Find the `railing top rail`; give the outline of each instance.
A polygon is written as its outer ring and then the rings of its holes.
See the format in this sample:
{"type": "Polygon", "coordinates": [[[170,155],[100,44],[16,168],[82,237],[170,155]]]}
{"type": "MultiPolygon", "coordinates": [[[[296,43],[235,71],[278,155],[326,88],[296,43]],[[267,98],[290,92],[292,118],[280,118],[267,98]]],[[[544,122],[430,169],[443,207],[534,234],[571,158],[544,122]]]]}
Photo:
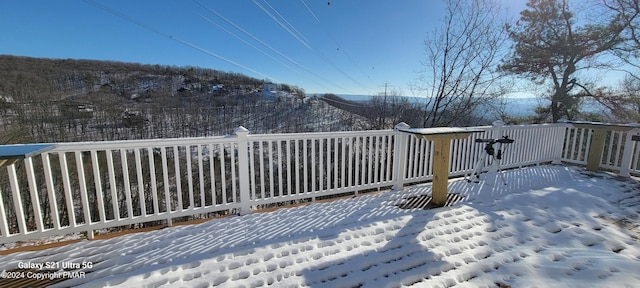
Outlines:
{"type": "Polygon", "coordinates": [[[216,143],[232,143],[236,140],[236,135],[228,135],[224,136],[195,137],[191,138],[176,138],[156,139],[134,140],[99,141],[91,142],[76,142],[56,143],[57,147],[48,152],[64,152],[81,150],[85,151],[101,149],[118,149],[137,148],[156,147],[180,145],[192,145],[216,143]]]}
{"type": "Polygon", "coordinates": [[[291,133],[269,134],[249,134],[248,137],[252,140],[270,140],[275,139],[290,140],[295,139],[328,138],[337,138],[357,136],[382,135],[387,135],[395,133],[393,130],[366,130],[364,131],[350,131],[328,132],[299,133],[291,133]]]}
{"type": "MultiPolygon", "coordinates": [[[[168,138],[137,140],[94,141],[88,142],[43,143],[43,145],[51,145],[56,144],[55,148],[46,152],[65,152],[82,150],[86,151],[106,149],[124,149],[139,148],[156,147],[180,145],[194,145],[216,143],[231,143],[235,141],[236,135],[231,134],[223,136],[215,136],[184,138],[168,138]]],[[[367,130],[363,131],[316,132],[310,133],[289,133],[267,134],[248,134],[250,140],[271,140],[275,139],[282,140],[329,138],[335,138],[359,136],[384,135],[392,134],[398,132],[393,130],[367,130]]],[[[533,129],[544,127],[570,127],[571,123],[550,123],[548,124],[530,124],[502,126],[501,128],[505,130],[522,129],[528,128],[533,129]]],[[[488,130],[496,127],[491,126],[474,126],[467,129],[488,130]]]]}
{"type": "Polygon", "coordinates": [[[0,160],[21,159],[34,156],[52,149],[57,145],[51,144],[17,144],[13,145],[0,145],[0,160]]]}

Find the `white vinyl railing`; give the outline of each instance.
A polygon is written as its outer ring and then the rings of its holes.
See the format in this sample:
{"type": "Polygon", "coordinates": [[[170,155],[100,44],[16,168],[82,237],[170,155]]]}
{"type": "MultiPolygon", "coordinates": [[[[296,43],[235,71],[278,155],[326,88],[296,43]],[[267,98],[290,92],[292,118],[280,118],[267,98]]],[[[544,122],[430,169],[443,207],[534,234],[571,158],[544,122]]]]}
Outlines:
{"type": "MultiPolygon", "coordinates": [[[[209,216],[213,213],[247,214],[256,209],[300,201],[314,201],[319,198],[350,193],[354,194],[393,187],[398,190],[405,185],[432,180],[432,142],[398,131],[387,130],[373,131],[252,135],[241,126],[231,135],[219,137],[76,143],[59,143],[54,149],[6,166],[0,174],[0,243],[82,232],[92,237],[94,230],[160,221],[170,225],[174,219],[209,216]]],[[[574,128],[566,124],[472,127],[481,131],[468,138],[452,141],[450,173],[452,177],[468,174],[484,151],[484,146],[474,140],[483,138],[497,139],[507,136],[516,142],[504,145],[501,165],[504,169],[554,162],[585,164],[591,133],[588,129],[574,128]]],[[[635,129],[629,132],[609,132],[600,168],[618,170],[622,174],[640,174],[640,145],[630,137],[640,133],[635,129]]]]}

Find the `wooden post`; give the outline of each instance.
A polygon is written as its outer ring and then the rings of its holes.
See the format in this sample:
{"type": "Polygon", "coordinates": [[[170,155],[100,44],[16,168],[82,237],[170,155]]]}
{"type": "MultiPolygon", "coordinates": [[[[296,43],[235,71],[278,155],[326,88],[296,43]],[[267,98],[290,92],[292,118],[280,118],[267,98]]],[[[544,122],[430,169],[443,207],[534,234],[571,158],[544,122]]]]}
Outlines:
{"type": "Polygon", "coordinates": [[[602,161],[602,156],[605,142],[608,131],[628,131],[638,126],[634,125],[612,124],[591,122],[570,122],[575,126],[573,127],[591,129],[594,131],[589,148],[587,161],[586,170],[591,171],[597,171],[602,161]]]}
{"type": "Polygon", "coordinates": [[[444,206],[446,202],[448,193],[447,190],[449,173],[450,145],[451,139],[444,138],[433,139],[434,145],[433,170],[432,201],[436,206],[444,206]]]}
{"type": "Polygon", "coordinates": [[[601,163],[602,159],[602,155],[604,147],[604,143],[606,138],[607,131],[602,129],[594,129],[593,135],[591,141],[591,143],[588,154],[588,158],[586,168],[589,171],[597,171],[601,163]]]}
{"type": "Polygon", "coordinates": [[[432,158],[433,175],[432,194],[432,202],[437,206],[445,206],[447,198],[448,180],[450,168],[450,145],[452,139],[464,139],[470,136],[474,132],[482,132],[460,128],[453,128],[443,127],[441,128],[429,128],[407,129],[400,129],[400,131],[413,134],[417,137],[425,139],[434,142],[434,154],[432,158]]]}

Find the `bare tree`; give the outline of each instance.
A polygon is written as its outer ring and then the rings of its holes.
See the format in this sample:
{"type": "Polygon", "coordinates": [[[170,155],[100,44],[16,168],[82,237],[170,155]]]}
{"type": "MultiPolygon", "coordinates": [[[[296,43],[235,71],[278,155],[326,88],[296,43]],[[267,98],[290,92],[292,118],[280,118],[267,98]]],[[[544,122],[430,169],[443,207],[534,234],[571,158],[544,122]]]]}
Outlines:
{"type": "MultiPolygon", "coordinates": [[[[613,13],[612,17],[616,17],[624,29],[620,34],[620,36],[623,41],[621,45],[614,47],[613,52],[622,60],[636,68],[640,68],[640,66],[637,62],[640,55],[640,0],[600,0],[603,6],[613,13]]],[[[628,73],[630,77],[640,79],[637,75],[637,73],[628,73]]]]}
{"type": "Polygon", "coordinates": [[[415,102],[410,101],[408,97],[402,96],[401,92],[397,90],[389,90],[374,96],[367,104],[367,111],[366,115],[373,129],[390,129],[400,122],[404,122],[415,127],[422,125],[422,121],[420,121],[420,106],[415,102]]]}
{"type": "Polygon", "coordinates": [[[625,63],[623,71],[627,72],[624,78],[616,89],[601,89],[595,92],[595,99],[603,106],[609,110],[614,121],[640,121],[640,77],[638,73],[640,66],[639,60],[640,58],[640,0],[597,0],[597,2],[605,7],[607,11],[613,13],[608,17],[619,19],[624,29],[620,34],[622,43],[612,49],[612,52],[625,63]]]}
{"type": "Polygon", "coordinates": [[[445,0],[446,10],[442,23],[425,41],[426,60],[423,62],[424,70],[420,72],[418,83],[415,87],[421,94],[426,94],[427,99],[423,123],[424,127],[443,126],[459,124],[469,117],[476,108],[504,94],[502,87],[499,83],[501,76],[496,71],[508,38],[503,28],[507,20],[499,11],[503,10],[495,0],[445,0]]]}

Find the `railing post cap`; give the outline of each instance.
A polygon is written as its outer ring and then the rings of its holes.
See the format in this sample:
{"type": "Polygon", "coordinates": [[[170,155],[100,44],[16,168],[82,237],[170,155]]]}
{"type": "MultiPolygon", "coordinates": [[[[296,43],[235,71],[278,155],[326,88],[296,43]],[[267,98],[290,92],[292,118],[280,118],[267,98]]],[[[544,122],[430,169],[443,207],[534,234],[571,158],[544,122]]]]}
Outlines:
{"type": "Polygon", "coordinates": [[[394,131],[397,131],[401,129],[408,129],[412,127],[404,122],[401,122],[396,125],[395,124],[394,131]]]}
{"type": "Polygon", "coordinates": [[[233,130],[234,134],[243,133],[249,133],[249,130],[246,128],[242,126],[240,126],[238,127],[233,130]]]}
{"type": "Polygon", "coordinates": [[[505,123],[501,120],[495,120],[497,121],[493,121],[492,124],[493,127],[500,127],[504,126],[505,123]]]}

